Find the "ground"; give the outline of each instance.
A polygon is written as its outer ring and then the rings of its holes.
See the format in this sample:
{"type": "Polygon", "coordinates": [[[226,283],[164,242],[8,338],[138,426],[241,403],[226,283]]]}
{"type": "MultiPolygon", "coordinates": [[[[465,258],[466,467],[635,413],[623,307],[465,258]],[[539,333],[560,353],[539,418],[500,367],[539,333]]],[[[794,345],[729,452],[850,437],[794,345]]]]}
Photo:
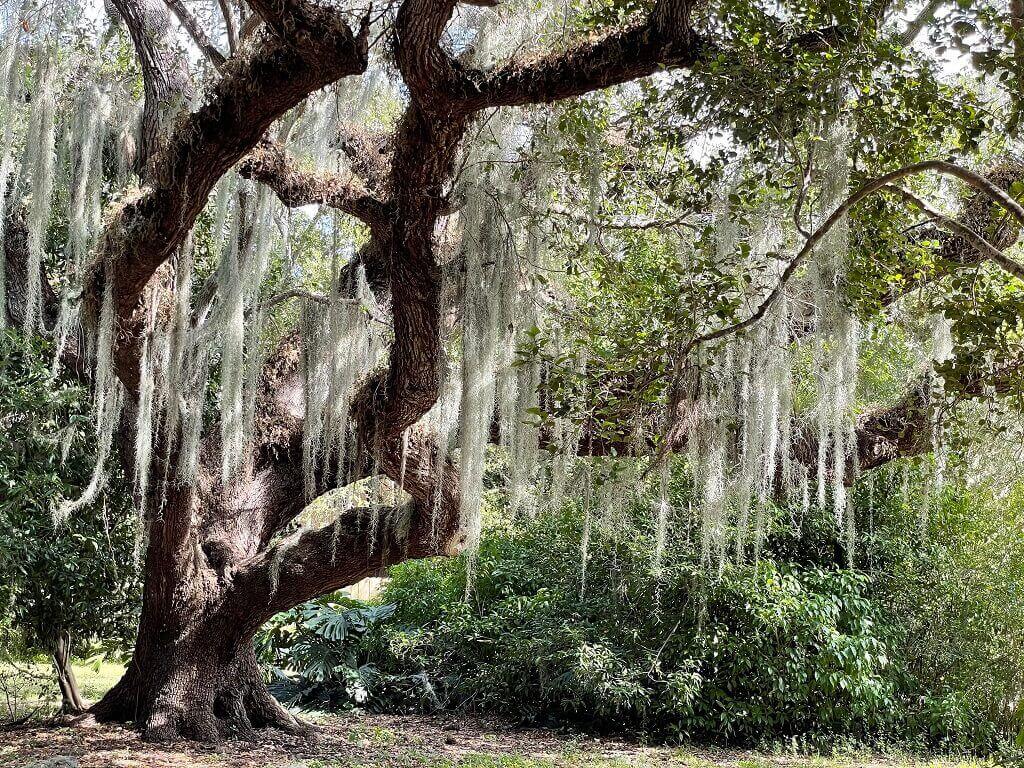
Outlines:
{"type": "MultiPolygon", "coordinates": [[[[0,766],[24,768],[39,764],[48,768],[279,768],[983,768],[985,762],[853,755],[841,757],[804,757],[690,747],[646,747],[624,741],[558,733],[550,730],[518,728],[506,721],[470,718],[338,714],[309,716],[319,727],[315,742],[280,736],[267,738],[256,744],[230,741],[212,748],[193,744],[168,747],[141,742],[136,732],[120,727],[48,724],[16,729],[0,735],[0,766]]],[[[86,698],[97,698],[117,677],[118,669],[111,665],[78,665],[75,670],[86,698]]]]}
{"type": "Polygon", "coordinates": [[[59,768],[184,768],[194,766],[234,768],[981,768],[981,762],[848,756],[837,758],[803,757],[693,748],[644,747],[622,741],[563,735],[545,730],[516,728],[503,721],[374,715],[334,715],[316,717],[321,729],[316,743],[277,738],[254,744],[230,742],[214,747],[187,746],[165,747],[143,743],[132,730],[109,727],[37,727],[7,734],[9,740],[0,744],[0,765],[25,767],[45,759],[66,756],[73,758],[59,768]]]}

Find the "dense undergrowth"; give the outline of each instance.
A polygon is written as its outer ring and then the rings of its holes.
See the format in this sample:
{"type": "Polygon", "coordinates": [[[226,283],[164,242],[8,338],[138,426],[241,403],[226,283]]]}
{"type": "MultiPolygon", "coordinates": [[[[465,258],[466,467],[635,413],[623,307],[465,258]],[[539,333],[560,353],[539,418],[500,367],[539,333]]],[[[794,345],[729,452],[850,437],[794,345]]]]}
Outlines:
{"type": "Polygon", "coordinates": [[[927,530],[918,527],[919,496],[900,494],[901,479],[895,471],[879,479],[870,504],[861,493],[859,514],[865,521],[852,570],[832,518],[780,511],[758,561],[707,568],[687,536],[685,515],[672,519],[677,534],[659,569],[652,569],[653,522],[647,509],[637,508],[592,521],[585,571],[580,555],[586,515],[571,506],[561,514],[496,525],[486,534],[469,588],[463,559],[408,562],[394,568],[377,607],[331,597],[280,616],[261,640],[279,675],[278,692],[297,705],[313,708],[354,706],[387,711],[447,710],[498,713],[521,720],[617,732],[665,742],[693,739],[817,748],[842,742],[983,753],[1010,750],[1021,725],[1019,706],[1024,620],[1024,549],[1018,533],[1024,508],[1020,488],[1008,497],[948,489],[932,503],[927,530]]]}

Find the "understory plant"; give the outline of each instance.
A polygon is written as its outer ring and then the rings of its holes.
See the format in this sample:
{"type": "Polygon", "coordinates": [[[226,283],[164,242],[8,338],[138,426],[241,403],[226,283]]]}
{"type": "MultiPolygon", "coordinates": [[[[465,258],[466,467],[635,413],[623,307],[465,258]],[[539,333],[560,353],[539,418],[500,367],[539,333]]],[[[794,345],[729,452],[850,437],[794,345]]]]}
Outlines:
{"type": "Polygon", "coordinates": [[[817,747],[854,743],[991,754],[1012,743],[1019,729],[1022,570],[1024,550],[1010,525],[1022,512],[1018,491],[1003,499],[951,487],[934,497],[927,530],[920,529],[920,467],[907,491],[900,471],[854,499],[861,527],[851,569],[841,530],[830,514],[775,509],[761,553],[747,562],[706,563],[686,513],[670,517],[678,541],[652,560],[658,526],[648,507],[636,506],[613,514],[568,506],[561,514],[511,521],[495,513],[469,576],[464,558],[409,562],[392,568],[377,608],[357,609],[351,602],[312,604],[278,619],[305,636],[300,646],[278,643],[278,654],[291,657],[292,691],[305,689],[304,700],[394,711],[462,711],[500,714],[524,722],[568,725],[668,741],[692,739],[817,747]],[[325,613],[333,611],[345,629],[342,641],[331,642],[325,613]]]}

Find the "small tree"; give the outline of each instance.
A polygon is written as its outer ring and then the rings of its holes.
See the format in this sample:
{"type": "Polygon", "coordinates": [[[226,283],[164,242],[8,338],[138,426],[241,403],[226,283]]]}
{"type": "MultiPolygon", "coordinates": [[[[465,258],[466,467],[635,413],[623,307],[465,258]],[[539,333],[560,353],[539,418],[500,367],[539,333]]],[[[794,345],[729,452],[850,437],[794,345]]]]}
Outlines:
{"type": "Polygon", "coordinates": [[[26,340],[13,331],[0,336],[0,408],[4,438],[0,443],[0,527],[5,533],[0,542],[0,595],[12,624],[30,645],[51,655],[62,698],[62,712],[81,711],[85,707],[70,662],[73,646],[89,637],[124,639],[134,626],[138,589],[132,558],[133,516],[125,513],[129,496],[115,467],[107,497],[83,510],[66,524],[53,521],[54,500],[77,496],[89,481],[93,453],[88,438],[88,400],[82,387],[50,379],[40,340],[26,340]]]}

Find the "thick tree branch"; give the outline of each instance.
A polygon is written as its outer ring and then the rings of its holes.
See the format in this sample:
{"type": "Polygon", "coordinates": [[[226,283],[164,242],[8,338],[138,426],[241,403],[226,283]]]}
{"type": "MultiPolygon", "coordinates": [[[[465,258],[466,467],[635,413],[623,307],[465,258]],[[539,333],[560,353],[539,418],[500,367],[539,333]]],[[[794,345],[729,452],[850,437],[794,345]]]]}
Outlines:
{"type": "MultiPolygon", "coordinates": [[[[932,401],[930,379],[935,374],[929,374],[915,381],[900,398],[890,405],[865,413],[858,417],[855,429],[857,454],[847,462],[844,481],[848,486],[854,483],[858,472],[873,469],[900,458],[909,458],[926,454],[934,450],[935,405],[932,401]]],[[[1024,367],[1024,362],[1016,361],[990,374],[974,376],[970,379],[947,382],[948,391],[962,399],[977,397],[988,391],[1003,395],[1019,390],[1024,367]]],[[[812,426],[794,430],[792,456],[805,465],[812,466],[817,460],[818,443],[816,431],[812,426]]]]}
{"type": "Polygon", "coordinates": [[[319,37],[311,48],[299,49],[278,37],[258,38],[224,65],[223,72],[199,110],[178,118],[159,151],[151,160],[145,186],[114,212],[104,232],[91,293],[97,307],[103,278],[113,279],[121,334],[115,352],[118,374],[131,391],[137,382],[139,318],[135,317],[143,289],[156,271],[177,249],[190,230],[217,180],[256,145],[272,122],[312,92],[344,76],[362,71],[366,64],[366,38],[354,35],[338,14],[324,16],[319,37]]]}
{"type": "MultiPolygon", "coordinates": [[[[266,23],[273,33],[298,49],[312,54],[334,58],[343,51],[332,50],[333,38],[343,29],[348,36],[352,36],[348,22],[337,8],[329,7],[305,0],[248,0],[249,5],[266,23]]],[[[355,37],[365,55],[368,39],[370,15],[366,14],[362,18],[358,32],[355,37]]]]}
{"type": "Polygon", "coordinates": [[[389,441],[380,451],[380,470],[412,498],[408,503],[394,507],[385,506],[374,510],[357,509],[341,512],[337,522],[288,538],[240,565],[234,576],[228,603],[237,602],[241,618],[254,629],[276,612],[328,591],[352,584],[364,577],[381,573],[383,569],[402,560],[457,552],[461,544],[456,535],[459,527],[458,473],[451,461],[445,461],[442,471],[435,434],[417,428],[409,434],[403,451],[402,440],[389,441]],[[250,614],[252,594],[267,594],[267,604],[255,615],[250,614]],[[378,520],[376,526],[370,522],[373,516],[378,520]]]}
{"type": "Polygon", "coordinates": [[[659,0],[650,16],[621,28],[607,31],[598,38],[581,42],[565,51],[552,53],[530,60],[508,62],[489,72],[474,70],[466,73],[464,98],[476,109],[550,102],[569,98],[643,77],[660,69],[692,66],[699,61],[707,46],[689,26],[689,15],[692,3],[687,0],[659,0]]]}
{"type": "Polygon", "coordinates": [[[301,171],[296,162],[278,145],[265,139],[250,153],[240,165],[238,171],[243,176],[265,184],[272,189],[285,206],[296,207],[313,204],[323,204],[359,218],[372,229],[383,227],[388,214],[386,205],[369,192],[359,179],[351,175],[347,177],[322,171],[301,171]]]}
{"type": "Polygon", "coordinates": [[[140,176],[147,176],[147,163],[158,150],[161,133],[170,119],[187,100],[190,83],[187,62],[171,44],[169,11],[161,0],[113,0],[114,5],[127,26],[141,66],[144,88],[144,100],[141,130],[141,144],[135,167],[140,176]]]}

